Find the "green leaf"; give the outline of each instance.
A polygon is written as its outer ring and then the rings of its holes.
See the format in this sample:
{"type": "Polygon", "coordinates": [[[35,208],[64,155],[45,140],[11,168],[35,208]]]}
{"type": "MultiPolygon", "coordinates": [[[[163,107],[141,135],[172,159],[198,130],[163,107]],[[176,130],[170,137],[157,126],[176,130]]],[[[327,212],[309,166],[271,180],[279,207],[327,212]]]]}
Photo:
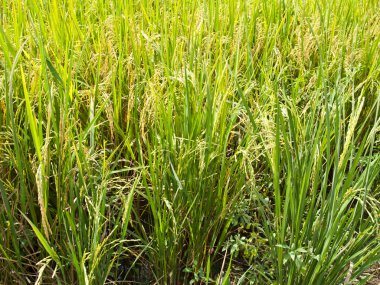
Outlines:
{"type": "Polygon", "coordinates": [[[25,218],[32,228],[38,239],[49,255],[57,264],[60,268],[62,267],[60,259],[58,255],[55,251],[49,244],[49,243],[45,238],[41,232],[34,224],[25,214],[21,212],[22,216],[25,218]]]}

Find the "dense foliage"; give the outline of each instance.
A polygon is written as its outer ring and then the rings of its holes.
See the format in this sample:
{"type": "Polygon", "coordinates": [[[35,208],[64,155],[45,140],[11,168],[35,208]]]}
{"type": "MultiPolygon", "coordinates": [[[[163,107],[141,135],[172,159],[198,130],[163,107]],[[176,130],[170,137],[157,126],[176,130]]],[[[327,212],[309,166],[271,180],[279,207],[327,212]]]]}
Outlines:
{"type": "Polygon", "coordinates": [[[372,276],[368,271],[380,261],[379,208],[380,180],[380,2],[375,0],[277,0],[271,1],[249,0],[210,1],[180,0],[3,0],[0,10],[0,284],[122,284],[128,280],[148,284],[367,284],[372,276]]]}

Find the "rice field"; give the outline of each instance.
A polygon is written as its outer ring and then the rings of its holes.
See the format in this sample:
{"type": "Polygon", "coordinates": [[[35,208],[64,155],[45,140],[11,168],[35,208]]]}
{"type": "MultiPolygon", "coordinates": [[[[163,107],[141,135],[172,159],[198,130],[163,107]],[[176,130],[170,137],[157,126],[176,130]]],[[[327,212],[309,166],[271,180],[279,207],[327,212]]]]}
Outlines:
{"type": "Polygon", "coordinates": [[[201,0],[1,0],[0,8],[0,284],[76,284],[80,285],[115,284],[233,284],[320,285],[379,284],[380,232],[380,2],[376,0],[201,0]]]}

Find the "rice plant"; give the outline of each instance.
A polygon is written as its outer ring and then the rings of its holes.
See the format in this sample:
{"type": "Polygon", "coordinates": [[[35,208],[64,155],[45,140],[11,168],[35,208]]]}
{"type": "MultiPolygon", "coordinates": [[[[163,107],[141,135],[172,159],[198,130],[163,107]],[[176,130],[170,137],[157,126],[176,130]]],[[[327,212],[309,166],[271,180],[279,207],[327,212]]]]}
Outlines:
{"type": "Polygon", "coordinates": [[[3,0],[0,6],[0,243],[0,283],[7,284],[307,284],[377,284],[380,258],[380,53],[380,2],[369,0],[273,0],[186,1],[118,0],[3,0]]]}

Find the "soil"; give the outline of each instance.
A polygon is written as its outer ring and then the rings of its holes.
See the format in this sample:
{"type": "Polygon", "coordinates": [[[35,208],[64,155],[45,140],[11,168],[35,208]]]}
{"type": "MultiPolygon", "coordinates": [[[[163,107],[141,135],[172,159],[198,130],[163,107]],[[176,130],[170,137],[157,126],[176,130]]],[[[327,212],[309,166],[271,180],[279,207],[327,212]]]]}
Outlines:
{"type": "Polygon", "coordinates": [[[368,271],[369,274],[373,276],[369,281],[367,284],[370,285],[380,285],[380,263],[378,263],[370,269],[368,271]]]}

